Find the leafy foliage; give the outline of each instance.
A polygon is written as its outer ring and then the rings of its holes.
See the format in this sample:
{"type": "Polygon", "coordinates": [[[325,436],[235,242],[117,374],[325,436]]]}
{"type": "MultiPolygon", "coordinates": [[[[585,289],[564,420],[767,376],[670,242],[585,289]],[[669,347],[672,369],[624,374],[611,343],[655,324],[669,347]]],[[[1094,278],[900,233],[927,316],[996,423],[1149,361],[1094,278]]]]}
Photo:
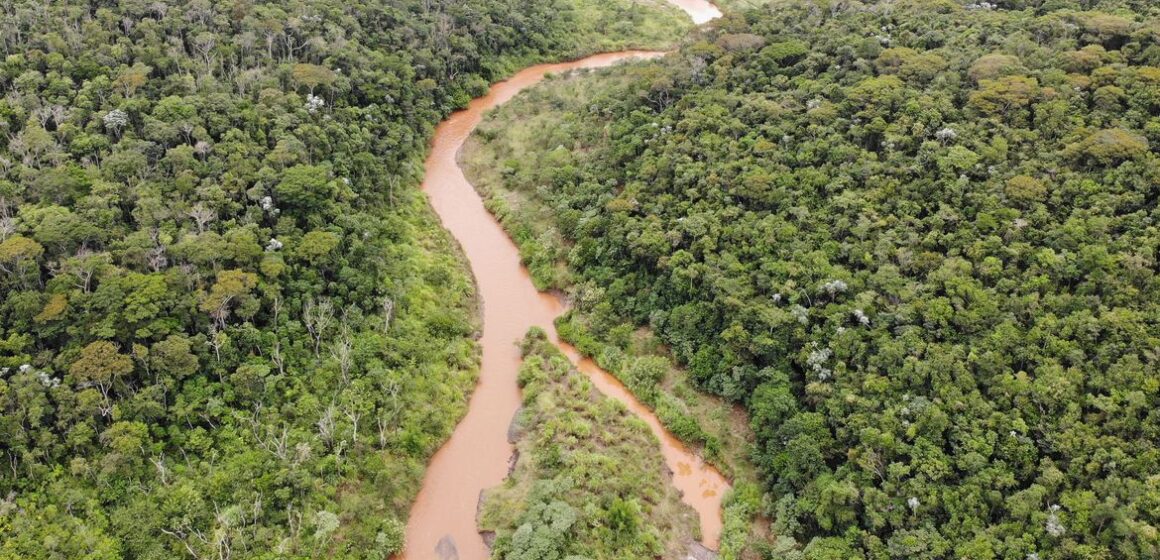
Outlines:
{"type": "Polygon", "coordinates": [[[648,46],[668,42],[685,26],[675,9],[618,0],[474,0],[84,2],[5,2],[0,29],[0,310],[0,558],[386,558],[403,547],[403,517],[422,477],[424,464],[463,413],[477,363],[474,293],[461,261],[415,187],[433,124],[519,64],[625,45],[648,46]]]}
{"type": "Polygon", "coordinates": [[[534,262],[568,264],[538,267],[541,284],[569,288],[589,332],[615,345],[615,333],[647,324],[664,340],[700,385],[747,407],[757,439],[756,458],[766,478],[765,513],[775,518],[769,554],[779,558],[1144,558],[1159,556],[1160,390],[1160,281],[1157,276],[1160,115],[1156,84],[1160,62],[1160,21],[1153,3],[1132,1],[838,2],[783,0],[726,19],[666,60],[602,74],[599,88],[562,80],[497,112],[476,148],[504,165],[503,185],[492,187],[493,204],[534,262]],[[530,109],[538,103],[560,112],[543,118],[530,109]]]}

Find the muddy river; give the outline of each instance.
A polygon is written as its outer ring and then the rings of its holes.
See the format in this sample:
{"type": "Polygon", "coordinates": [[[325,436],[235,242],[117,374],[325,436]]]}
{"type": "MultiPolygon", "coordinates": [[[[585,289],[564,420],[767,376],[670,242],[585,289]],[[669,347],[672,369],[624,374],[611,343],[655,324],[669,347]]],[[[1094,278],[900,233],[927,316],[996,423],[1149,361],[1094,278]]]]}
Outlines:
{"type": "MultiPolygon", "coordinates": [[[[457,153],[487,111],[507,101],[522,90],[541,81],[546,74],[608,66],[625,60],[661,56],[660,52],[627,51],[595,55],[578,61],[529,67],[500,83],[437,126],[422,185],[442,223],[460,243],[472,269],[483,302],[482,363],[478,385],[471,397],[468,412],[430,464],[407,525],[406,560],[428,560],[452,557],[452,546],[459,560],[486,560],[488,551],[476,528],[476,510],[481,491],[504,481],[514,448],[507,440],[507,429],[521,401],[516,379],[521,357],[515,344],[532,325],[542,327],[559,343],[552,323],[567,307],[557,295],[537,291],[520,260],[518,250],[482,202],[457,163],[457,153]]],[[[683,493],[682,499],[699,513],[704,545],[715,550],[721,531],[721,500],[729,483],[714,469],[665,430],[651,410],[638,402],[622,384],[567,344],[559,345],[604,394],[621,402],[648,424],[660,441],[666,463],[673,473],[673,484],[683,493]]],[[[700,24],[720,15],[716,8],[702,0],[671,0],[700,24]]]]}

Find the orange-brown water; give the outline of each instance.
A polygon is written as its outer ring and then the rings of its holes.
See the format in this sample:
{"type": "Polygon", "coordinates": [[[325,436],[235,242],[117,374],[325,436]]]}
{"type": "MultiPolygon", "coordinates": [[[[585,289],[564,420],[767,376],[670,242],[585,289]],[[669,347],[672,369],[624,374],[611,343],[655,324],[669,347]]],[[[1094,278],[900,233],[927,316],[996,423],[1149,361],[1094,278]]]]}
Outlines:
{"type": "MultiPolygon", "coordinates": [[[[721,501],[729,483],[714,469],[665,430],[650,409],[638,402],[620,382],[567,344],[560,343],[552,323],[567,307],[557,295],[537,291],[521,262],[517,248],[486,208],[457,163],[457,153],[485,112],[511,99],[516,93],[541,81],[547,73],[608,66],[624,60],[661,56],[660,52],[626,51],[592,56],[578,61],[533,66],[492,87],[486,95],[472,101],[467,108],[452,115],[436,129],[423,186],[443,224],[459,242],[471,266],[483,304],[482,361],[479,382],[469,402],[468,412],[445,444],[433,457],[407,522],[405,559],[410,560],[440,559],[453,543],[459,560],[485,560],[489,553],[475,526],[478,500],[483,490],[503,482],[514,447],[507,440],[507,429],[521,401],[516,378],[521,359],[516,344],[531,326],[543,327],[602,393],[625,404],[630,411],[645,421],[660,441],[665,460],[672,472],[672,482],[682,493],[682,500],[694,508],[699,515],[704,545],[716,549],[722,526],[721,501]]],[[[683,0],[676,5],[711,5],[703,1],[683,0]]],[[[695,21],[706,12],[689,12],[695,21]]]]}
{"type": "Polygon", "coordinates": [[[696,24],[702,24],[722,16],[722,14],[716,6],[707,0],[667,0],[672,4],[685,11],[696,24]]]}

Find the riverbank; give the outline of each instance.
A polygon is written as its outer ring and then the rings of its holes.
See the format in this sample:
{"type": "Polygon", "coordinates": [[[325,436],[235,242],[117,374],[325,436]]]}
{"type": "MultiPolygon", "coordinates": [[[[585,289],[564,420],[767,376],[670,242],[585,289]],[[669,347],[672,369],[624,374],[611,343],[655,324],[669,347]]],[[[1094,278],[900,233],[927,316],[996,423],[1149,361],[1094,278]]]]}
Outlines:
{"type": "Polygon", "coordinates": [[[599,138],[587,138],[577,119],[598,105],[600,97],[654,72],[647,63],[609,70],[555,77],[486,116],[460,153],[460,163],[489,208],[519,247],[522,259],[539,289],[568,292],[578,306],[555,323],[561,336],[627,386],[635,396],[656,413],[666,429],[687,444],[697,448],[741,490],[726,506],[721,550],[726,558],[748,557],[751,545],[767,532],[767,523],[756,516],[761,506],[757,472],[749,457],[752,436],[745,413],[719,398],[694,389],[687,371],[675,365],[668,349],[648,330],[627,325],[593,325],[583,308],[612,305],[589,286],[577,287],[565,260],[573,247],[560,232],[577,218],[556,214],[549,201],[552,193],[532,186],[542,184],[540,174],[567,176],[572,165],[599,138]]]}
{"type": "MultiPolygon", "coordinates": [[[[424,187],[438,216],[459,243],[472,266],[479,293],[484,302],[481,373],[479,383],[470,400],[468,412],[449,440],[432,459],[425,481],[413,507],[407,529],[408,551],[433,551],[442,543],[453,543],[458,558],[487,558],[488,552],[476,529],[476,502],[481,491],[503,482],[513,447],[504,436],[521,399],[515,380],[521,357],[513,344],[532,326],[544,328],[555,341],[553,321],[567,309],[557,294],[539,292],[520,263],[519,251],[485,207],[472,185],[465,178],[456,159],[460,147],[481,119],[484,112],[507,101],[526,88],[540,82],[546,75],[581,68],[603,67],[630,59],[661,55],[656,52],[623,52],[593,56],[579,61],[533,66],[492,87],[488,94],[470,102],[468,108],[453,115],[438,127],[427,164],[424,187]]],[[[663,430],[650,412],[625,391],[620,397],[653,427],[676,485],[697,508],[704,540],[713,547],[720,527],[720,499],[728,485],[718,473],[663,430]],[[704,488],[712,488],[714,495],[704,496],[704,488]]],[[[591,376],[601,373],[597,368],[585,372],[591,376]]]]}
{"type": "Polygon", "coordinates": [[[504,483],[487,491],[481,503],[480,529],[498,534],[492,553],[503,558],[525,558],[535,546],[536,558],[564,557],[574,553],[592,559],[645,560],[688,557],[699,524],[695,512],[681,503],[649,426],[638,419],[625,405],[601,392],[547,337],[546,331],[534,327],[521,343],[522,364],[517,379],[522,392],[522,405],[509,431],[509,438],[517,445],[513,471],[504,483]]]}
{"type": "MultiPolygon", "coordinates": [[[[503,437],[520,400],[514,377],[520,361],[511,344],[529,327],[542,327],[555,342],[554,320],[567,310],[559,295],[539,292],[520,263],[519,251],[487,210],[459,167],[456,155],[482,117],[483,113],[511,99],[516,93],[542,80],[546,75],[607,66],[623,60],[659,56],[660,52],[627,51],[593,56],[568,63],[537,65],[491,87],[487,94],[472,101],[465,110],[455,113],[437,128],[425,169],[424,188],[444,226],[457,239],[472,268],[483,307],[482,355],[480,382],[471,397],[468,412],[451,437],[432,460],[425,481],[413,507],[407,529],[407,556],[433,551],[444,557],[485,559],[489,552],[476,530],[476,500],[483,490],[499,484],[510,469],[509,460],[514,447],[503,437]]],[[[695,509],[702,542],[715,549],[721,530],[721,500],[729,486],[722,476],[677,439],[666,432],[655,415],[612,377],[573,351],[570,356],[601,391],[620,401],[643,420],[660,443],[660,452],[685,505],[695,509]]]]}

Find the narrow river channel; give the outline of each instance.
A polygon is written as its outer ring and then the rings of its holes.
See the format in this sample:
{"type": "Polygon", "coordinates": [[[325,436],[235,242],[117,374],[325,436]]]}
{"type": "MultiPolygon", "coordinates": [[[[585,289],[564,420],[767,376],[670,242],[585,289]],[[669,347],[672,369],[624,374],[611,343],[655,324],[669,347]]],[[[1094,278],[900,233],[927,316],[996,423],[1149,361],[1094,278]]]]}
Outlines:
{"type": "MultiPolygon", "coordinates": [[[[517,248],[486,208],[457,163],[457,153],[487,111],[506,102],[519,92],[541,81],[546,74],[608,66],[626,60],[663,56],[663,52],[625,51],[596,55],[572,62],[532,66],[493,86],[486,95],[472,101],[466,109],[455,113],[437,127],[425,170],[424,189],[443,224],[459,242],[471,266],[483,304],[482,361],[479,382],[469,402],[469,410],[442,448],[434,455],[407,522],[405,559],[410,560],[485,560],[489,553],[476,528],[476,510],[481,491],[503,482],[515,447],[507,441],[507,429],[521,401],[516,379],[521,357],[515,344],[531,326],[541,326],[604,394],[625,404],[630,411],[646,422],[658,438],[675,486],[683,493],[682,500],[698,512],[705,547],[716,549],[722,526],[721,501],[729,483],[714,469],[665,430],[651,410],[639,403],[621,383],[568,345],[559,342],[552,323],[567,307],[557,295],[537,291],[521,262],[517,248]]],[[[719,16],[721,12],[704,0],[670,0],[699,24],[719,16]]]]}

